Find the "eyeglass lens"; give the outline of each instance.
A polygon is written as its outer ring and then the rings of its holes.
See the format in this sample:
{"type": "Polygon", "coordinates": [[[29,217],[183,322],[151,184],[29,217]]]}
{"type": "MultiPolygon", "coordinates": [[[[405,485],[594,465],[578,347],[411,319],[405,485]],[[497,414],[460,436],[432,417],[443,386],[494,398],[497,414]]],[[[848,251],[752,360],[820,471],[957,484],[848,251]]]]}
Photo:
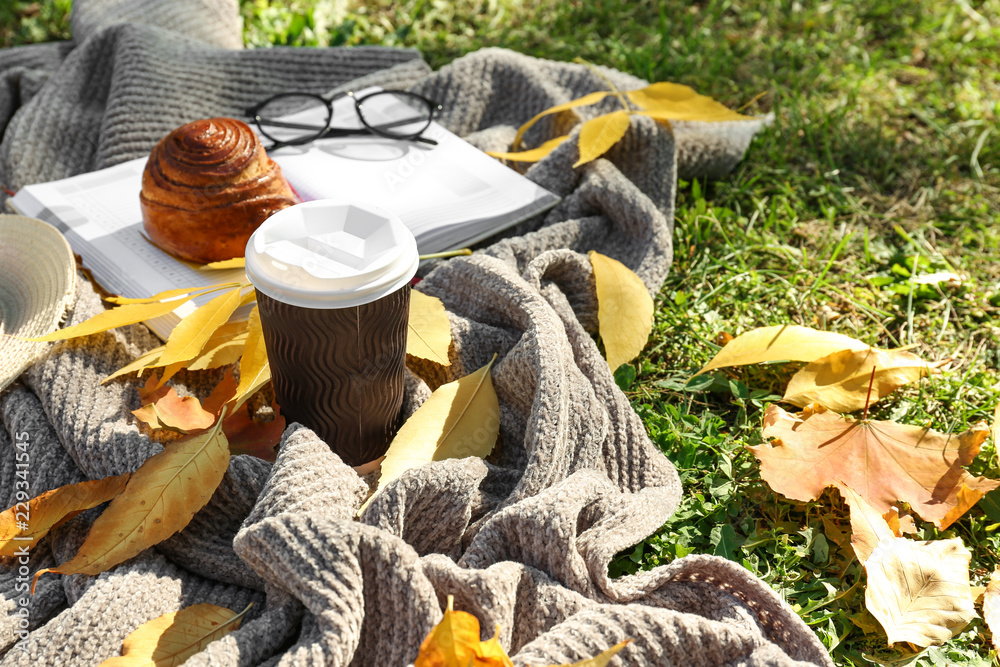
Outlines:
{"type": "Polygon", "coordinates": [[[429,126],[433,110],[431,105],[421,97],[400,91],[385,91],[366,96],[359,101],[358,112],[366,126],[377,133],[386,136],[402,138],[416,137],[429,126]]]}
{"type": "Polygon", "coordinates": [[[317,96],[308,94],[289,93],[272,97],[257,113],[260,120],[258,124],[262,134],[269,139],[278,143],[305,143],[313,140],[320,136],[330,124],[331,116],[331,109],[325,101],[317,96]]]}

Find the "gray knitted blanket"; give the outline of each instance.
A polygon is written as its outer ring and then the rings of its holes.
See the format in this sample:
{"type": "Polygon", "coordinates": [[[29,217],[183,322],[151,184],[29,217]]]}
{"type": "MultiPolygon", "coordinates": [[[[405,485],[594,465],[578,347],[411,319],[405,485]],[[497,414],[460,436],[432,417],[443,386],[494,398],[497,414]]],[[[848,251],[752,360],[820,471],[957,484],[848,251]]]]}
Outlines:
{"type": "MultiPolygon", "coordinates": [[[[0,665],[92,666],[119,653],[124,637],[147,620],[204,601],[238,610],[255,601],[240,629],[213,643],[188,665],[409,665],[424,637],[441,618],[446,597],[478,617],[487,638],[499,623],[501,641],[518,666],[572,663],[632,637],[612,665],[686,666],[831,664],[821,643],[778,596],[740,566],[718,557],[691,556],[654,570],[611,580],[607,566],[615,554],[653,534],[674,511],[682,491],[675,468],[652,444],[595,344],[596,300],[587,251],[596,250],[631,266],[655,294],[669,269],[676,175],[723,173],[739,160],[760,123],[675,124],[673,131],[636,116],[624,140],[603,158],[574,171],[577,149],[571,140],[528,171],[528,176],[564,198],[559,206],[470,257],[441,262],[418,287],[442,299],[448,310],[455,344],[447,377],[416,366],[408,381],[406,411],[413,412],[436,385],[475,370],[499,353],[492,373],[502,412],[501,441],[487,462],[472,458],[431,463],[403,475],[355,519],[370,487],[309,430],[293,423],[284,434],[276,463],[235,455],[220,488],[185,530],[100,576],[44,575],[28,605],[27,620],[20,614],[24,571],[14,559],[0,559],[0,665]]],[[[292,89],[314,91],[373,83],[413,89],[445,104],[441,123],[483,149],[507,150],[516,128],[538,111],[607,85],[587,67],[543,61],[502,50],[480,50],[432,73],[414,51],[376,48],[240,50],[235,0],[75,0],[72,42],[0,51],[0,180],[10,189],[107,166],[145,154],[159,138],[180,124],[206,116],[233,115],[272,92],[292,89]]],[[[14,504],[15,442],[29,435],[31,496],[65,484],[133,471],[162,447],[140,432],[130,411],[140,406],[134,383],[99,381],[157,343],[144,327],[133,326],[57,345],[0,397],[0,505],[14,504]]],[[[69,560],[98,513],[98,507],[59,527],[31,550],[28,573],[69,560]]],[[[104,307],[83,279],[67,324],[81,322],[104,307]]],[[[563,117],[543,121],[527,138],[529,145],[562,130],[563,117]]],[[[214,378],[180,374],[181,391],[202,392],[214,378]]],[[[607,69],[603,72],[623,89],[646,83],[607,69]]],[[[581,109],[580,119],[605,111],[581,109]]]]}

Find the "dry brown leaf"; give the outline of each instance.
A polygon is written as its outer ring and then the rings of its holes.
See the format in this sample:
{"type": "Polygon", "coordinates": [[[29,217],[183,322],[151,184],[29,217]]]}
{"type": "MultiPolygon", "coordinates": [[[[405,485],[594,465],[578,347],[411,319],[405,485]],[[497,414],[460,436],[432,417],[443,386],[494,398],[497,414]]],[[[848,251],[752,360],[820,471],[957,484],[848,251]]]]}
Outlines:
{"type": "Polygon", "coordinates": [[[138,419],[145,422],[153,429],[162,428],[170,428],[185,433],[202,430],[210,427],[215,421],[215,415],[205,410],[197,397],[189,396],[180,397],[171,386],[165,394],[154,402],[132,412],[138,419]]]}
{"type": "Polygon", "coordinates": [[[443,366],[450,366],[449,351],[452,341],[450,324],[445,307],[440,299],[415,290],[411,290],[410,300],[406,354],[419,358],[432,361],[443,366]]]}
{"type": "Polygon", "coordinates": [[[230,455],[248,455],[274,462],[276,458],[276,448],[286,427],[286,420],[280,413],[278,405],[272,402],[272,408],[276,414],[270,422],[262,422],[254,421],[245,407],[241,407],[234,415],[226,418],[223,424],[223,430],[229,442],[230,455]]]}
{"type": "Polygon", "coordinates": [[[897,642],[908,642],[923,647],[942,644],[957,634],[976,616],[969,585],[969,566],[971,554],[959,538],[923,542],[894,537],[882,541],[872,553],[865,565],[868,576],[865,598],[866,606],[887,632],[889,646],[897,642]]]}
{"type": "Polygon", "coordinates": [[[196,512],[208,502],[221,481],[227,469],[230,457],[227,439],[222,430],[221,419],[209,431],[181,439],[169,444],[163,451],[146,460],[132,476],[123,492],[114,499],[93,525],[87,537],[74,558],[56,567],[39,570],[34,579],[46,572],[66,574],[98,574],[138,554],[184,528],[196,512]]]}
{"type": "Polygon", "coordinates": [[[885,520],[896,537],[901,537],[906,534],[912,534],[916,532],[916,526],[912,515],[906,514],[900,514],[899,508],[894,506],[882,515],[885,520]]]}
{"type": "Polygon", "coordinates": [[[513,663],[498,641],[499,626],[494,637],[486,642],[480,641],[480,625],[478,619],[470,613],[453,610],[453,596],[449,596],[443,618],[423,640],[414,667],[513,667],[513,663]]]}
{"type": "Polygon", "coordinates": [[[789,382],[783,400],[802,407],[812,403],[818,403],[831,410],[838,412],[853,412],[875,403],[900,387],[929,375],[932,367],[917,356],[907,351],[867,349],[845,349],[812,361],[794,375],[789,382]],[[876,372],[872,381],[872,369],[876,372]]]}
{"type": "Polygon", "coordinates": [[[579,158],[573,165],[574,169],[592,161],[605,153],[624,136],[630,125],[629,112],[620,110],[596,117],[585,122],[581,127],[578,138],[579,158]]]}
{"type": "Polygon", "coordinates": [[[695,374],[696,376],[719,368],[754,364],[777,361],[801,361],[810,362],[830,354],[847,349],[869,349],[868,345],[842,334],[818,330],[796,325],[777,325],[752,330],[734,338],[723,347],[709,363],[695,374]]]}
{"type": "Polygon", "coordinates": [[[993,571],[988,584],[983,594],[982,604],[984,620],[991,633],[991,640],[994,648],[1000,651],[1000,566],[993,571]]]}
{"type": "Polygon", "coordinates": [[[101,663],[99,667],[173,667],[183,664],[187,659],[203,650],[212,642],[237,629],[253,602],[238,614],[226,608],[206,603],[186,607],[178,611],[165,614],[140,626],[125,638],[122,648],[122,655],[110,658],[101,663]]]}
{"type": "Polygon", "coordinates": [[[598,302],[599,332],[604,345],[609,365],[613,373],[622,364],[630,361],[640,354],[647,342],[653,326],[654,302],[641,279],[623,263],[591,250],[589,256],[594,272],[598,302]]]}
{"type": "Polygon", "coordinates": [[[896,537],[886,520],[868,503],[856,492],[847,485],[839,485],[839,490],[850,508],[850,518],[852,531],[851,544],[860,563],[864,564],[881,541],[896,537]]]}
{"type": "Polygon", "coordinates": [[[37,540],[42,538],[54,527],[87,510],[110,500],[122,492],[129,477],[125,475],[110,477],[67,485],[45,492],[34,498],[16,505],[0,514],[0,556],[13,556],[23,547],[32,548],[37,540]]]}
{"type": "Polygon", "coordinates": [[[956,436],[949,436],[927,429],[888,422],[851,420],[821,409],[801,419],[772,404],[765,413],[763,435],[775,441],[750,448],[761,462],[761,477],[776,491],[790,498],[804,501],[817,499],[827,486],[849,486],[882,514],[896,502],[905,501],[924,519],[940,525],[950,509],[960,505],[959,490],[963,484],[971,489],[986,492],[1000,486],[1000,481],[972,476],[962,468],[974,459],[988,432],[984,423],[956,436]]]}

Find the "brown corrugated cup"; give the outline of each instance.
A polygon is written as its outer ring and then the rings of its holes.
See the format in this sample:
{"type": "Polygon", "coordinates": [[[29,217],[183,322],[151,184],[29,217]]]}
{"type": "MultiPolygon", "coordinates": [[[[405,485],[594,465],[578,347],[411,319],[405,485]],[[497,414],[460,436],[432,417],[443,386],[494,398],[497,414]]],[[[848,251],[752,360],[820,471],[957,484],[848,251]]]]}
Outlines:
{"type": "Polygon", "coordinates": [[[414,237],[397,217],[372,205],[319,200],[289,207],[268,218],[252,235],[246,249],[246,272],[255,289],[276,399],[289,423],[295,421],[312,428],[347,464],[358,467],[383,455],[399,427],[403,392],[410,282],[417,269],[418,256],[414,237]]]}

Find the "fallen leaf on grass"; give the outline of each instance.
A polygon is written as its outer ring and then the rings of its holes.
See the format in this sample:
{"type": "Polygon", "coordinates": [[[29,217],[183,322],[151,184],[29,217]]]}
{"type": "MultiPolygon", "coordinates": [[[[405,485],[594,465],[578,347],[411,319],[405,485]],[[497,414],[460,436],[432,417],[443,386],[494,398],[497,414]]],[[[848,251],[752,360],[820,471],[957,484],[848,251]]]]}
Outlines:
{"type": "Polygon", "coordinates": [[[122,655],[110,658],[101,663],[99,667],[171,667],[182,664],[190,657],[202,651],[212,642],[237,629],[253,602],[238,614],[226,608],[206,603],[186,607],[178,611],[165,614],[140,626],[125,638],[122,648],[122,655]]]}
{"type": "Polygon", "coordinates": [[[991,428],[994,449],[998,458],[998,462],[1000,462],[1000,403],[998,403],[994,413],[993,422],[991,428]]]}
{"type": "Polygon", "coordinates": [[[43,493],[25,503],[18,504],[0,514],[0,556],[13,556],[23,546],[31,547],[54,527],[89,509],[111,500],[124,490],[129,474],[66,485],[43,493]],[[26,529],[18,525],[28,524],[26,529]]]}
{"type": "Polygon", "coordinates": [[[411,290],[410,299],[406,354],[435,362],[444,366],[450,366],[449,351],[452,341],[450,323],[444,306],[440,299],[415,290],[411,290]]]}
{"type": "MultiPolygon", "coordinates": [[[[406,471],[431,461],[474,456],[484,458],[492,451],[499,433],[499,402],[491,380],[490,371],[496,357],[478,371],[437,388],[417,411],[404,423],[391,443],[381,465],[381,474],[375,496],[406,471]]],[[[363,511],[371,501],[370,498],[361,509],[363,511]]]]}
{"type": "Polygon", "coordinates": [[[969,585],[969,566],[971,554],[959,538],[923,542],[894,537],[881,541],[865,563],[868,576],[865,605],[885,629],[890,646],[897,642],[908,642],[923,647],[942,644],[960,632],[976,615],[969,585]]]}
{"type": "Polygon", "coordinates": [[[776,491],[790,498],[805,501],[817,499],[827,486],[850,487],[882,514],[898,501],[907,501],[917,514],[941,527],[950,510],[963,504],[959,492],[963,484],[970,489],[985,492],[1000,486],[1000,481],[972,476],[962,468],[974,459],[988,432],[984,423],[956,436],[945,435],[928,429],[889,422],[851,420],[820,408],[799,418],[772,404],[765,413],[763,435],[774,441],[750,448],[761,462],[761,477],[776,491]]]}
{"type": "Polygon", "coordinates": [[[634,359],[644,348],[652,331],[654,308],[653,300],[641,279],[623,263],[591,250],[589,257],[594,271],[598,303],[599,332],[604,345],[609,365],[612,371],[617,370],[620,365],[634,359]]]}
{"type": "Polygon", "coordinates": [[[983,594],[983,598],[982,603],[984,620],[991,633],[991,640],[994,648],[1000,651],[1000,567],[993,571],[988,584],[983,594]]]}
{"type": "Polygon", "coordinates": [[[856,492],[846,485],[839,485],[839,490],[850,508],[851,536],[851,544],[860,563],[864,564],[881,541],[892,538],[897,537],[884,517],[880,514],[856,492]]]}
{"type": "Polygon", "coordinates": [[[868,350],[869,346],[857,340],[838,333],[817,330],[797,325],[777,325],[755,329],[734,338],[721,349],[712,360],[696,373],[696,376],[723,367],[739,366],[778,361],[799,361],[810,362],[830,354],[844,350],[868,350]]]}
{"type": "Polygon", "coordinates": [[[906,514],[901,515],[898,508],[894,506],[882,515],[885,520],[896,537],[901,537],[905,534],[912,534],[916,532],[916,526],[912,515],[906,514]]]}
{"type": "Polygon", "coordinates": [[[31,588],[44,572],[66,574],[98,574],[136,555],[169,537],[186,526],[197,511],[207,504],[225,474],[230,458],[227,439],[222,430],[221,419],[208,431],[170,443],[163,451],[147,459],[131,477],[124,490],[97,519],[75,557],[57,567],[38,570],[31,588]]]}
{"type": "Polygon", "coordinates": [[[630,123],[629,112],[620,110],[585,121],[581,128],[578,140],[579,158],[573,165],[573,169],[590,162],[602,155],[623,137],[629,128],[630,123]]]}
{"type": "Polygon", "coordinates": [[[783,400],[801,407],[814,403],[818,403],[831,410],[838,412],[851,412],[863,409],[866,405],[873,404],[901,386],[918,380],[931,374],[931,366],[914,354],[904,351],[866,348],[862,349],[845,349],[812,361],[793,376],[789,382],[783,400]],[[874,367],[874,381],[871,374],[874,367]]]}
{"type": "Polygon", "coordinates": [[[480,639],[480,625],[478,619],[470,613],[453,610],[454,597],[449,595],[443,618],[423,640],[413,667],[513,667],[513,663],[498,642],[499,627],[493,638],[484,643],[480,639]]]}
{"type": "Polygon", "coordinates": [[[708,122],[745,121],[751,118],[731,110],[710,97],[699,94],[689,86],[668,82],[658,82],[641,89],[625,92],[624,95],[643,110],[650,113],[645,114],[660,120],[675,120],[708,122]]]}

